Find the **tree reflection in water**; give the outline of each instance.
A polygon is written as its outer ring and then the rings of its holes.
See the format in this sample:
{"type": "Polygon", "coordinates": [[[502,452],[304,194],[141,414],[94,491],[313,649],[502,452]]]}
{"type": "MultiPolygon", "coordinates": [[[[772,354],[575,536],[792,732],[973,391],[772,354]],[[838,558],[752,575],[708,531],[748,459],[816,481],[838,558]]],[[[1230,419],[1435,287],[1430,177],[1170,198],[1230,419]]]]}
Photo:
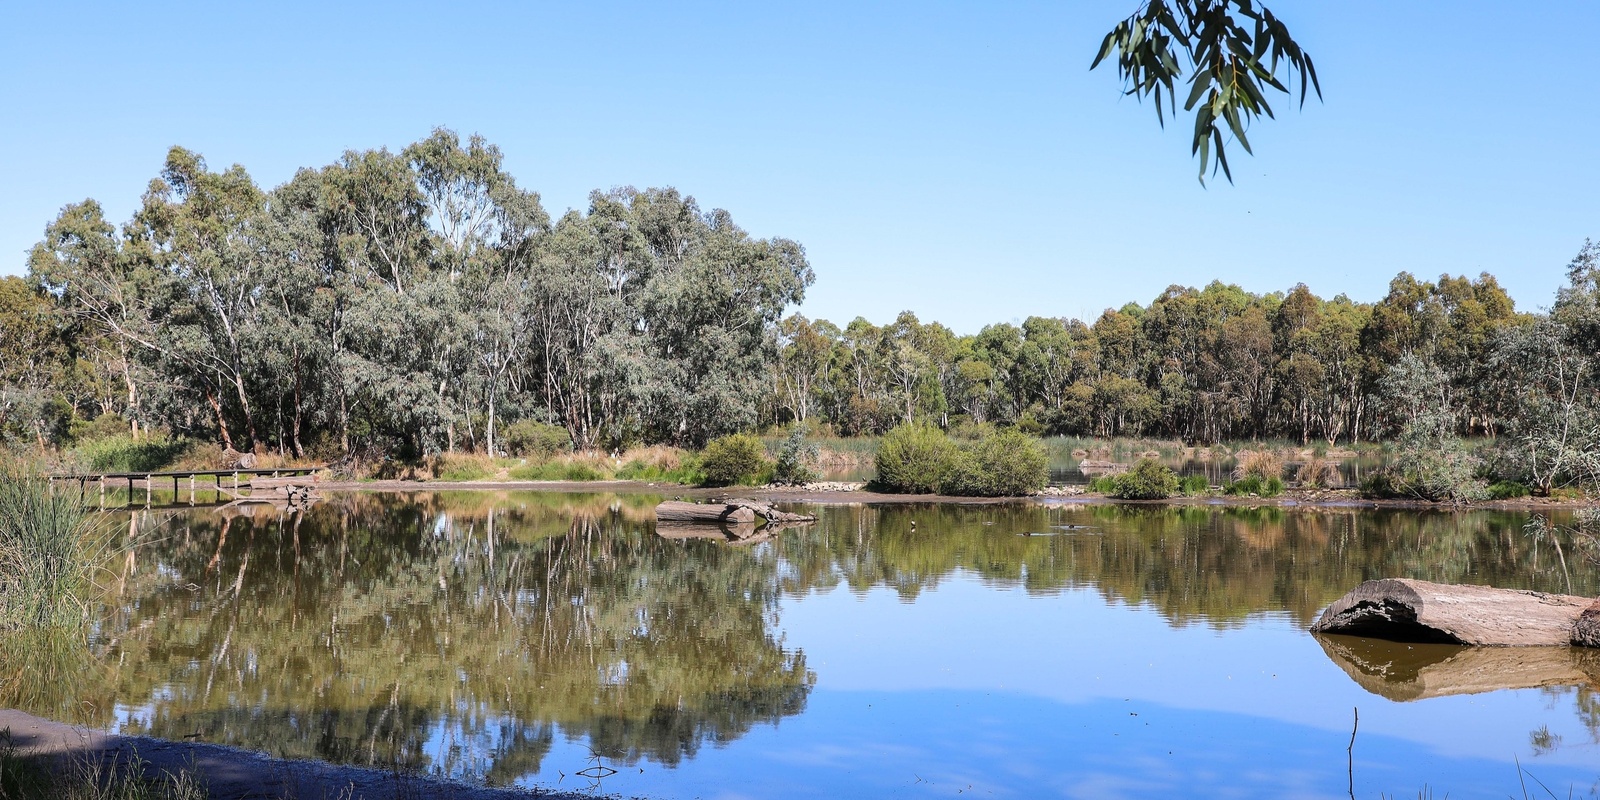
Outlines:
{"type": "Polygon", "coordinates": [[[504,783],[536,772],[560,735],[584,742],[607,761],[677,764],[700,750],[803,711],[816,679],[802,651],[781,641],[778,616],[781,599],[845,586],[856,593],[887,586],[909,601],[957,573],[1042,595],[1087,588],[1112,601],[1150,607],[1175,625],[1241,626],[1252,616],[1279,614],[1304,627],[1325,604],[1364,579],[1392,575],[1550,590],[1564,587],[1557,562],[1521,535],[1522,515],[1005,504],[825,507],[816,526],[785,531],[755,548],[653,536],[653,495],[459,493],[339,494],[299,516],[258,508],[253,516],[225,516],[209,511],[137,516],[143,543],[115,565],[105,586],[105,620],[84,648],[0,640],[0,663],[21,666],[0,679],[0,702],[58,718],[170,738],[193,736],[287,756],[400,767],[504,783]]]}

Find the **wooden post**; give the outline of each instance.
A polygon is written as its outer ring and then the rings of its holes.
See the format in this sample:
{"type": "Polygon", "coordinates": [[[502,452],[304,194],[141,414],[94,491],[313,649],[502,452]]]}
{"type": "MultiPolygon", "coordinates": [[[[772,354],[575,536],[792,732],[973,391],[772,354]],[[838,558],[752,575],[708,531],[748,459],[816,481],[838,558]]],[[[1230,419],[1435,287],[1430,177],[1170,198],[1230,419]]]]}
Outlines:
{"type": "Polygon", "coordinates": [[[146,510],[150,510],[153,492],[153,476],[149,475],[146,475],[146,494],[144,506],[146,510]]]}
{"type": "Polygon", "coordinates": [[[189,477],[189,484],[190,492],[189,505],[194,507],[196,500],[196,476],[192,473],[189,477]]]}
{"type": "Polygon", "coordinates": [[[103,511],[105,507],[105,481],[104,476],[99,476],[97,481],[99,492],[98,491],[99,497],[98,506],[99,510],[103,511]]]}

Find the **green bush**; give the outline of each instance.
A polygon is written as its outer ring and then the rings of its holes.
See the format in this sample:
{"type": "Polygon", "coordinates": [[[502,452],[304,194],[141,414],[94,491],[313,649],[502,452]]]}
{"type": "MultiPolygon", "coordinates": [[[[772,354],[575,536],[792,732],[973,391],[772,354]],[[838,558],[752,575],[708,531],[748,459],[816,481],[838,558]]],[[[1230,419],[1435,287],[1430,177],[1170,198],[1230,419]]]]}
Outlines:
{"type": "Polygon", "coordinates": [[[1529,487],[1519,482],[1513,481],[1500,481],[1489,486],[1487,492],[1490,499],[1497,500],[1516,499],[1530,496],[1531,491],[1529,487]]]}
{"type": "Polygon", "coordinates": [[[880,442],[876,458],[877,474],[873,486],[885,491],[919,494],[937,492],[961,496],[1020,496],[1037,492],[1048,484],[1048,456],[1042,443],[1017,429],[999,431],[987,426],[969,426],[966,430],[977,437],[971,441],[955,441],[930,423],[912,423],[899,426],[886,433],[880,442]]]}
{"type": "Polygon", "coordinates": [[[742,433],[722,437],[710,441],[700,455],[700,466],[704,476],[704,485],[723,486],[751,482],[758,478],[767,466],[764,446],[755,435],[742,433]]]}
{"type": "Polygon", "coordinates": [[[886,433],[880,441],[875,463],[877,473],[874,483],[885,491],[915,494],[935,493],[944,485],[956,457],[956,447],[949,437],[935,426],[925,422],[898,425],[886,433]]]}
{"type": "Polygon", "coordinates": [[[1177,492],[1180,486],[1179,480],[1172,470],[1154,459],[1145,458],[1136,463],[1132,469],[1112,477],[1112,496],[1124,499],[1145,500],[1165,499],[1177,492]]]}
{"type": "Polygon", "coordinates": [[[75,442],[83,443],[129,436],[131,431],[129,422],[119,415],[111,413],[101,415],[93,420],[74,419],[70,425],[70,438],[75,442]]]}
{"type": "Polygon", "coordinates": [[[1205,494],[1209,492],[1211,487],[1208,479],[1203,475],[1189,475],[1182,479],[1180,485],[1180,490],[1182,494],[1192,496],[1205,494]]]}
{"type": "Polygon", "coordinates": [[[1048,484],[1048,461],[1042,442],[1015,429],[987,434],[974,443],[957,447],[941,489],[943,493],[964,496],[1021,496],[1039,491],[1048,484]]]}
{"type": "Polygon", "coordinates": [[[75,449],[78,456],[94,472],[148,472],[159,471],[169,466],[189,448],[191,441],[153,436],[135,441],[128,434],[86,442],[75,449]]]}
{"type": "Polygon", "coordinates": [[[502,432],[501,440],[508,453],[512,456],[542,458],[546,459],[572,451],[572,440],[567,430],[560,426],[545,423],[530,419],[523,419],[509,426],[502,432]]]}
{"type": "Polygon", "coordinates": [[[804,425],[797,424],[780,447],[777,460],[773,470],[773,482],[785,485],[796,485],[803,484],[816,480],[817,474],[813,467],[819,456],[818,446],[805,442],[806,430],[804,425]]]}

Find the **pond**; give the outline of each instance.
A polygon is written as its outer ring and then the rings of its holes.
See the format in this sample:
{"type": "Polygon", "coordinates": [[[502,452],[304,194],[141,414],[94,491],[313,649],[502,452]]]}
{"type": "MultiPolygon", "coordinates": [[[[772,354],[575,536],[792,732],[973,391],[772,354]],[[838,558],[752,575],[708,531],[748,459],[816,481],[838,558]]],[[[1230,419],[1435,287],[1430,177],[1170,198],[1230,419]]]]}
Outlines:
{"type": "Polygon", "coordinates": [[[650,495],[461,492],[335,495],[300,518],[260,508],[250,517],[200,510],[117,516],[143,540],[105,579],[105,617],[88,650],[0,645],[0,702],[47,716],[139,734],[225,743],[292,757],[410,769],[467,781],[666,798],[865,796],[922,797],[1349,797],[1391,796],[1522,797],[1518,765],[1560,797],[1600,792],[1600,665],[1567,648],[1513,654],[1313,636],[1305,631],[1323,606],[1365,578],[1402,576],[1597,595],[1596,574],[1522,534],[1523,514],[1042,504],[815,506],[820,521],[752,544],[656,536],[650,495]]]}

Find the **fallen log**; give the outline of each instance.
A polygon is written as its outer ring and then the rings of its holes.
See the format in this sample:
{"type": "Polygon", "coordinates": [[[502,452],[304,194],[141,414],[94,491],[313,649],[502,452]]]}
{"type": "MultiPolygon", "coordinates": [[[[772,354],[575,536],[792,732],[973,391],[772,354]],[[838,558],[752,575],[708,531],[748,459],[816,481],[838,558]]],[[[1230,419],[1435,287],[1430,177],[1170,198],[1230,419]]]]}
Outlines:
{"type": "Polygon", "coordinates": [[[1487,646],[1557,646],[1570,644],[1578,615],[1592,602],[1590,598],[1478,586],[1441,584],[1418,580],[1392,578],[1364,582],[1326,608],[1311,629],[1315,633],[1352,634],[1396,641],[1487,646]]]}
{"type": "Polygon", "coordinates": [[[1595,685],[1600,673],[1600,652],[1570,647],[1467,647],[1437,644],[1407,644],[1360,637],[1319,635],[1315,637],[1330,659],[1365,690],[1388,699],[1403,702],[1445,696],[1472,694],[1508,689],[1595,685]]]}
{"type": "Polygon", "coordinates": [[[675,501],[664,501],[656,507],[657,521],[726,524],[753,523],[757,514],[751,509],[724,504],[704,504],[675,501]]]}
{"type": "Polygon", "coordinates": [[[749,509],[769,523],[791,523],[812,522],[816,521],[816,517],[811,515],[797,514],[778,510],[768,503],[744,498],[733,498],[713,501],[720,502],[726,505],[749,509]]]}

